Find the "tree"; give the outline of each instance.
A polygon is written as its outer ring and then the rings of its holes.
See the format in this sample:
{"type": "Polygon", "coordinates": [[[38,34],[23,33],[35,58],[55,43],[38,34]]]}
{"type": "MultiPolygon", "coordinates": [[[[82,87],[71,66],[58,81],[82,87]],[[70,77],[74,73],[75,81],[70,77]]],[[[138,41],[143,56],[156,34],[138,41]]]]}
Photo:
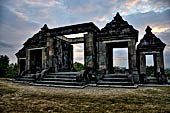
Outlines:
{"type": "Polygon", "coordinates": [[[165,73],[170,80],[170,69],[165,69],[165,73]]]}
{"type": "Polygon", "coordinates": [[[6,55],[0,55],[0,77],[6,77],[4,76],[8,73],[9,65],[9,57],[6,55]]]}
{"type": "Polygon", "coordinates": [[[4,77],[9,77],[10,78],[17,74],[17,67],[16,62],[14,65],[13,63],[9,65],[7,75],[4,77]]]}
{"type": "Polygon", "coordinates": [[[76,71],[80,71],[84,69],[84,65],[78,62],[75,62],[73,65],[73,66],[76,71]]]}
{"type": "Polygon", "coordinates": [[[120,67],[119,66],[115,66],[114,65],[113,70],[120,70],[120,67]]]}
{"type": "Polygon", "coordinates": [[[150,77],[153,77],[154,75],[154,66],[146,66],[146,75],[150,77]]]}

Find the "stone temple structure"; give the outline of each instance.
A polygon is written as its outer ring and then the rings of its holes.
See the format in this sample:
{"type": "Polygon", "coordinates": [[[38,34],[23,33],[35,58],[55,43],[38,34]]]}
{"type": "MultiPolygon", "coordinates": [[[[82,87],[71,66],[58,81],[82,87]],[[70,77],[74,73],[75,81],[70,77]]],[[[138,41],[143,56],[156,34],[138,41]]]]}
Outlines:
{"type": "Polygon", "coordinates": [[[143,38],[137,46],[136,44],[138,41],[138,31],[132,27],[134,26],[128,24],[128,22],[123,20],[121,16],[117,13],[113,20],[100,30],[93,22],[67,26],[51,29],[48,28],[46,24],[42,27],[40,31],[31,38],[30,38],[24,43],[24,47],[16,53],[18,59],[18,63],[19,67],[17,80],[23,80],[30,81],[36,83],[46,84],[61,85],[82,85],[90,83],[94,83],[100,86],[109,86],[118,85],[133,86],[134,84],[145,83],[167,83],[167,78],[164,72],[164,66],[163,51],[166,45],[158,38],[151,32],[151,28],[148,26],[146,29],[146,33],[143,38]],[[128,48],[128,65],[129,69],[115,70],[113,68],[113,48],[128,48]],[[84,43],[84,70],[79,72],[75,72],[73,66],[73,44],[77,44],[79,43],[84,43]],[[151,53],[154,57],[154,63],[155,75],[151,78],[146,75],[146,60],[145,56],[151,53]],[[68,38],[63,35],[75,34],[77,33],[87,33],[82,37],[68,38]]]}

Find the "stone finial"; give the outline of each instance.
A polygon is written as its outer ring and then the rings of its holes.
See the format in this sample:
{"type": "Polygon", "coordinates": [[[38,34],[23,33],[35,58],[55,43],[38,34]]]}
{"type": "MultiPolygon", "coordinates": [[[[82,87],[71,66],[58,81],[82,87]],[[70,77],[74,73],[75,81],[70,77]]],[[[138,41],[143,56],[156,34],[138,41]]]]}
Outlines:
{"type": "Polygon", "coordinates": [[[114,18],[114,20],[118,21],[122,20],[122,18],[119,13],[118,11],[116,15],[114,18]]]}
{"type": "Polygon", "coordinates": [[[45,25],[40,29],[43,31],[48,29],[48,28],[47,24],[43,24],[45,25]]]}
{"type": "Polygon", "coordinates": [[[152,28],[151,30],[150,26],[147,26],[146,31],[145,29],[146,33],[151,33],[152,28]]]}

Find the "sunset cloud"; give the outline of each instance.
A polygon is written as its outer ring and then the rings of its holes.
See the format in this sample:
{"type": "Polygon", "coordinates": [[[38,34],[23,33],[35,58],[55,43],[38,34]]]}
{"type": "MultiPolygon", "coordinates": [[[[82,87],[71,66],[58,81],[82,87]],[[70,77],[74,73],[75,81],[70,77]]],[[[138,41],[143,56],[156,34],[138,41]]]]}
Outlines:
{"type": "MultiPolygon", "coordinates": [[[[49,28],[54,28],[69,25],[88,22],[92,21],[101,29],[109,22],[113,20],[113,18],[118,11],[124,20],[128,21],[129,24],[133,25],[135,29],[139,30],[139,39],[141,39],[145,33],[145,29],[147,25],[152,26],[152,32],[167,44],[165,49],[165,53],[166,67],[170,67],[170,61],[168,57],[170,56],[170,33],[169,35],[170,29],[170,0],[0,0],[0,53],[9,55],[12,62],[16,62],[15,53],[17,51],[21,48],[24,41],[31,37],[40,30],[41,27],[46,23],[49,28]]],[[[83,45],[74,45],[74,59],[78,61],[83,63],[84,56],[83,45]]],[[[125,56],[122,54],[126,52],[117,51],[116,56],[125,56]]],[[[121,60],[117,57],[115,61],[122,65],[121,60]]],[[[121,59],[126,59],[125,57],[121,59]]]]}

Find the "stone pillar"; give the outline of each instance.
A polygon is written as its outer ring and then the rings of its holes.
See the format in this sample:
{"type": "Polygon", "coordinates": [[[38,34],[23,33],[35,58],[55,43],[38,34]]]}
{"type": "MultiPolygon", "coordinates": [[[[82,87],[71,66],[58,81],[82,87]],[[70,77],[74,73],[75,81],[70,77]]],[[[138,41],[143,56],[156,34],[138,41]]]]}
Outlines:
{"type": "Polygon", "coordinates": [[[158,79],[160,83],[167,83],[167,79],[168,80],[165,74],[164,73],[164,62],[163,55],[163,51],[158,51],[160,52],[156,53],[156,76],[158,79]]]}
{"type": "Polygon", "coordinates": [[[86,69],[90,69],[91,70],[96,69],[96,59],[97,61],[96,56],[96,50],[95,37],[93,32],[87,32],[89,33],[85,35],[84,51],[85,57],[85,67],[86,69]]]}
{"type": "Polygon", "coordinates": [[[26,70],[30,70],[30,50],[28,49],[26,49],[26,70]]]}
{"type": "Polygon", "coordinates": [[[20,74],[21,73],[20,66],[20,60],[21,59],[17,58],[17,73],[20,74]]]}
{"type": "Polygon", "coordinates": [[[130,74],[134,75],[133,76],[133,79],[135,83],[138,83],[139,81],[139,77],[137,68],[136,63],[136,54],[135,43],[136,45],[135,39],[132,39],[132,40],[128,42],[128,54],[129,66],[130,74]]]}
{"type": "Polygon", "coordinates": [[[157,77],[157,54],[154,53],[153,55],[154,63],[154,76],[157,77]]]}
{"type": "Polygon", "coordinates": [[[162,72],[160,73],[164,74],[164,64],[163,51],[159,51],[159,53],[156,53],[155,58],[154,57],[156,66],[156,71],[157,73],[162,72]]]}
{"type": "Polygon", "coordinates": [[[107,59],[106,61],[107,58],[106,55],[107,57],[106,52],[107,47],[106,49],[106,44],[102,42],[99,42],[98,53],[97,57],[98,55],[98,60],[99,70],[106,70],[107,66],[106,68],[107,64],[106,66],[107,59]]]}
{"type": "Polygon", "coordinates": [[[55,69],[54,70],[53,57],[54,53],[53,46],[53,38],[49,36],[51,35],[48,33],[47,34],[47,65],[46,66],[52,70],[50,71],[54,71],[55,69]]]}
{"type": "Polygon", "coordinates": [[[42,50],[42,69],[45,69],[46,67],[46,52],[44,47],[42,50]]]}
{"type": "Polygon", "coordinates": [[[161,73],[165,74],[163,73],[165,73],[164,70],[164,58],[163,51],[160,51],[160,65],[161,71],[160,69],[161,73]]]}
{"type": "Polygon", "coordinates": [[[106,65],[107,63],[107,71],[106,69],[107,72],[105,73],[112,73],[113,61],[113,48],[110,48],[112,47],[108,45],[108,47],[106,43],[107,50],[106,54],[107,52],[106,56],[107,58],[106,65]]]}
{"type": "Polygon", "coordinates": [[[139,76],[140,80],[140,83],[146,83],[147,82],[146,69],[146,58],[145,53],[141,52],[140,51],[138,58],[139,56],[139,63],[138,61],[139,65],[138,63],[139,67],[139,74],[140,78],[139,76]]]}
{"type": "Polygon", "coordinates": [[[128,59],[129,69],[131,73],[133,68],[132,62],[132,58],[133,52],[132,42],[130,40],[128,43],[128,59]]]}
{"type": "Polygon", "coordinates": [[[160,71],[160,66],[161,60],[160,62],[161,56],[160,58],[160,53],[156,53],[156,73],[158,74],[160,71]]]}

